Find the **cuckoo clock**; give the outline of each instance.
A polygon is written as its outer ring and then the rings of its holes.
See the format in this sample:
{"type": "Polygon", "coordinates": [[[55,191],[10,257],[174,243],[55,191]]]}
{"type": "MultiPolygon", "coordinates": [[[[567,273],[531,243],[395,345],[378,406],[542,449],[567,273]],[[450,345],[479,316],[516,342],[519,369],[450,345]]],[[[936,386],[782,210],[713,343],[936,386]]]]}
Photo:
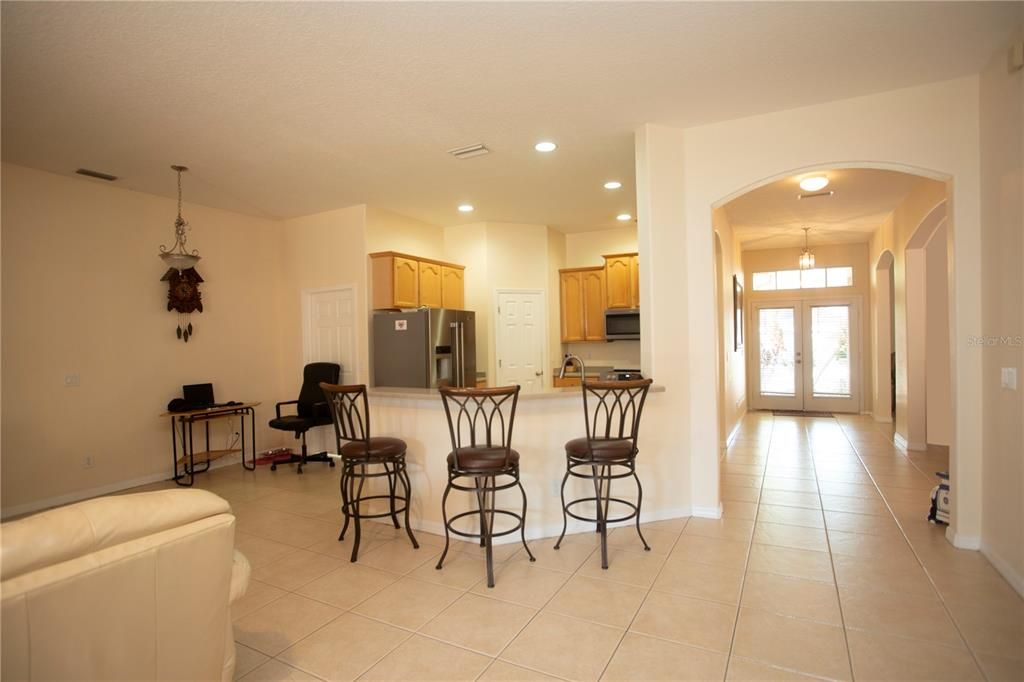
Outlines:
{"type": "Polygon", "coordinates": [[[178,315],[177,337],[187,343],[189,339],[194,333],[191,318],[192,312],[202,312],[203,308],[199,286],[203,280],[193,267],[180,271],[171,267],[161,279],[169,284],[167,311],[177,311],[178,315]]]}

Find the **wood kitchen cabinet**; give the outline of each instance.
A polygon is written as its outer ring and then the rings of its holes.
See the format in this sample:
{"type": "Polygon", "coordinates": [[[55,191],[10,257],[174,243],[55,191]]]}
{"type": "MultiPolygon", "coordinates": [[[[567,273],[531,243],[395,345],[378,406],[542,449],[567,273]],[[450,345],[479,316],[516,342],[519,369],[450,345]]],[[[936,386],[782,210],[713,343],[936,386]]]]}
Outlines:
{"type": "Polygon", "coordinates": [[[560,270],[561,339],[563,343],[586,341],[598,341],[604,339],[605,279],[605,272],[603,268],[580,268],[560,270]]]}
{"type": "Polygon", "coordinates": [[[605,288],[607,293],[606,304],[607,309],[634,309],[639,307],[639,275],[638,254],[619,254],[605,255],[605,288]]]}
{"type": "Polygon", "coordinates": [[[446,307],[460,309],[464,308],[464,266],[390,251],[369,254],[371,262],[372,304],[374,309],[387,309],[427,307],[446,307]]]}

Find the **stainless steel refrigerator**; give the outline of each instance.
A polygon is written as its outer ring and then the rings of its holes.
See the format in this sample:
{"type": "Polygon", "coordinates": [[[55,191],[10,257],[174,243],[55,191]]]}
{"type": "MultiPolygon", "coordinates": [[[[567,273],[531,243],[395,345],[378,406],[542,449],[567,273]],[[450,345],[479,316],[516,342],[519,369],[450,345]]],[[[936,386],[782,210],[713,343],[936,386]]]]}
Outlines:
{"type": "Polygon", "coordinates": [[[373,318],[373,347],[374,382],[375,386],[434,388],[441,386],[476,386],[475,312],[447,309],[421,309],[413,312],[398,312],[376,311],[373,318]]]}

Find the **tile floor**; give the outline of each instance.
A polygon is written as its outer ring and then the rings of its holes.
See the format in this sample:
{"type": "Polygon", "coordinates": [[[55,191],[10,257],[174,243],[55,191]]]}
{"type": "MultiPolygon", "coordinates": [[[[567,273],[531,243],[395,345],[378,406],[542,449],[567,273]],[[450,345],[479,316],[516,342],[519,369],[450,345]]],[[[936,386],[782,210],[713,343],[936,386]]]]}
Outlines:
{"type": "Polygon", "coordinates": [[[891,431],[865,417],[797,418],[749,414],[722,461],[723,519],[689,518],[645,524],[652,552],[643,552],[632,528],[613,529],[609,570],[601,571],[593,534],[570,536],[557,553],[549,540],[530,543],[538,562],[528,563],[519,544],[498,547],[497,587],[486,589],[480,548],[458,542],[443,571],[433,569],[443,539],[420,532],[421,550],[413,551],[402,533],[374,524],[357,564],[348,563],[349,541],[338,543],[337,471],[312,464],[301,478],[288,469],[244,473],[236,466],[199,477],[200,485],[229,499],[238,517],[238,546],[254,565],[249,593],[233,608],[240,680],[458,680],[607,679],[611,680],[952,679],[1024,680],[1024,603],[980,553],[955,550],[924,518],[933,472],[948,466],[943,451],[905,454],[892,446],[891,431]]]}

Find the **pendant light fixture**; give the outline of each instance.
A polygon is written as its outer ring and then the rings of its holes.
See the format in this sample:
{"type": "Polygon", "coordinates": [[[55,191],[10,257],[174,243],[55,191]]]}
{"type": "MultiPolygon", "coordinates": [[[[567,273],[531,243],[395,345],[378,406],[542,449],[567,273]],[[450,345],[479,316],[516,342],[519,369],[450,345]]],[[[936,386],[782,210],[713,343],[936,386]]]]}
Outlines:
{"type": "Polygon", "coordinates": [[[804,227],[803,229],[805,233],[805,246],[803,251],[799,257],[799,269],[804,270],[815,268],[815,255],[810,251],[808,241],[809,227],[804,227]]]}
{"type": "Polygon", "coordinates": [[[178,206],[177,218],[174,223],[175,235],[175,244],[169,249],[163,245],[160,246],[160,257],[168,267],[175,269],[179,274],[186,270],[193,268],[201,258],[195,249],[190,252],[186,249],[188,224],[182,217],[181,213],[182,199],[181,173],[188,171],[187,167],[179,165],[170,166],[177,174],[178,206]]]}

